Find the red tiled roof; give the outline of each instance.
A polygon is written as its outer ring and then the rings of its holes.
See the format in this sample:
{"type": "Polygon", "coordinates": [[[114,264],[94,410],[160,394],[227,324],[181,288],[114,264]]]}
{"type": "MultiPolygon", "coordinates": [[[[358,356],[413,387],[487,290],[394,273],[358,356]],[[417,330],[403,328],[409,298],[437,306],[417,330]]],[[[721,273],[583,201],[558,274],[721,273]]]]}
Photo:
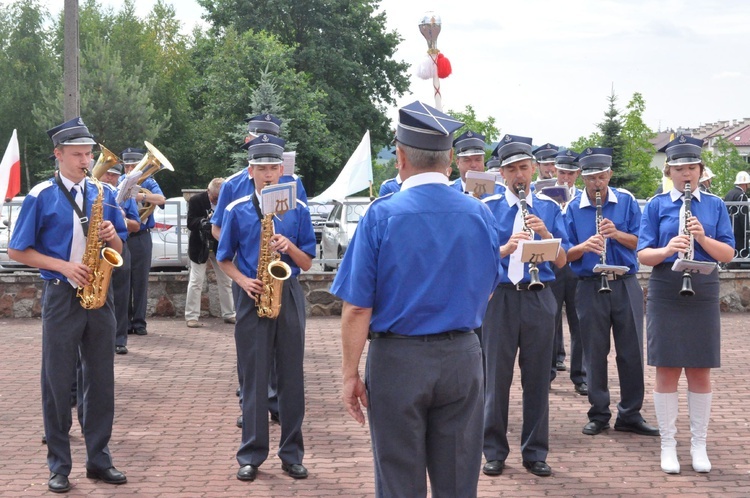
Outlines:
{"type": "Polygon", "coordinates": [[[735,146],[750,146],[750,125],[748,125],[725,137],[727,141],[735,146]]]}

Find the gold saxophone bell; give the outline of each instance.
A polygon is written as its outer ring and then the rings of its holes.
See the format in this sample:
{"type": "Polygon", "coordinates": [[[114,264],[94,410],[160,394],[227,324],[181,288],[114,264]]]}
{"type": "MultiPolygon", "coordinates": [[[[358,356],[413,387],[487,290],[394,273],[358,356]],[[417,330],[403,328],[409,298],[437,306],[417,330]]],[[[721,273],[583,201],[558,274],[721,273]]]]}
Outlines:
{"type": "MultiPolygon", "coordinates": [[[[174,168],[166,157],[155,147],[149,141],[143,141],[148,151],[132,171],[141,171],[141,176],[137,182],[139,186],[149,177],[165,169],[174,172],[174,168]]],[[[148,218],[153,212],[156,206],[149,203],[145,203],[139,209],[140,220],[144,224],[148,218]]],[[[140,192],[144,194],[151,194],[150,190],[141,187],[140,192]]]]}
{"type": "Polygon", "coordinates": [[[113,166],[121,162],[119,157],[101,144],[99,144],[101,151],[99,156],[91,172],[91,176],[101,181],[101,177],[113,166]]]}

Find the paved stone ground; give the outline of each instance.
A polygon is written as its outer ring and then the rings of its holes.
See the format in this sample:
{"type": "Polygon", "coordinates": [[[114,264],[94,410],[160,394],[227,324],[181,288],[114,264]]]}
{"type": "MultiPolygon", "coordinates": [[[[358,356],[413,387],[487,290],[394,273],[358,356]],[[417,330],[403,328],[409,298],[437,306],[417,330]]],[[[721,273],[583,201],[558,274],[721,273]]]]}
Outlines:
{"type": "MultiPolygon", "coordinates": [[[[295,481],[283,474],[275,454],[262,466],[258,479],[252,483],[239,482],[234,476],[238,467],[234,456],[241,432],[233,425],[239,412],[235,393],[236,379],[232,328],[218,320],[207,320],[204,329],[187,329],[181,319],[150,319],[148,336],[130,336],[130,354],[116,357],[117,403],[113,437],[110,446],[117,467],[126,472],[129,482],[119,488],[85,478],[83,441],[76,421],[72,430],[73,469],[70,477],[73,487],[68,496],[211,497],[228,496],[373,496],[373,473],[368,431],[348,417],[339,403],[339,318],[313,318],[308,321],[306,363],[307,414],[304,426],[307,454],[304,462],[311,473],[307,480],[295,481]]],[[[749,379],[748,314],[724,314],[723,319],[723,367],[714,373],[715,398],[709,435],[709,453],[714,467],[710,474],[697,474],[690,468],[688,423],[684,381],[681,385],[681,413],[678,423],[678,452],[684,472],[670,477],[659,470],[659,439],[611,431],[594,437],[581,435],[589,403],[575,392],[565,374],[555,380],[551,394],[551,450],[548,460],[554,475],[539,479],[522,469],[518,444],[520,428],[520,387],[513,388],[509,439],[514,443],[505,473],[497,478],[480,477],[480,496],[750,496],[749,379]]],[[[41,325],[39,319],[0,320],[0,333],[4,352],[0,370],[0,496],[47,496],[46,447],[41,444],[42,427],[39,388],[41,325]]],[[[613,401],[620,397],[612,354],[610,360],[613,401]]],[[[649,422],[656,423],[650,393],[642,411],[649,422]]],[[[646,392],[653,389],[653,368],[646,368],[646,392]]],[[[272,446],[278,443],[278,425],[271,429],[272,446]]]]}

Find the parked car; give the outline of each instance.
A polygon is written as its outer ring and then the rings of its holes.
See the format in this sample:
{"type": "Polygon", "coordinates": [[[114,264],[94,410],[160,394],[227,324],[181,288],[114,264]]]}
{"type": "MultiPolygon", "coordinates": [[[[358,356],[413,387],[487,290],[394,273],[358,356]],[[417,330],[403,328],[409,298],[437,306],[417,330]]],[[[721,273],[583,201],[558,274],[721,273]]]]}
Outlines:
{"type": "MultiPolygon", "coordinates": [[[[356,229],[358,223],[366,211],[371,201],[368,197],[351,197],[341,201],[334,201],[332,209],[322,231],[321,247],[321,258],[325,260],[340,260],[343,256],[356,229]]],[[[331,261],[323,264],[324,271],[330,271],[339,266],[340,261],[331,261]]]]}
{"type": "Polygon", "coordinates": [[[3,203],[0,215],[0,271],[14,271],[18,270],[31,271],[38,271],[38,269],[28,267],[9,258],[7,251],[12,233],[13,224],[15,224],[24,196],[15,197],[9,202],[3,203]]]}
{"type": "Polygon", "coordinates": [[[171,270],[180,271],[186,268],[189,263],[187,252],[188,248],[187,209],[187,203],[183,197],[168,198],[163,209],[157,207],[154,211],[155,227],[150,231],[153,244],[151,266],[151,270],[171,270]]]}
{"type": "Polygon", "coordinates": [[[334,206],[332,203],[324,203],[310,202],[308,204],[317,244],[321,243],[323,229],[330,213],[334,206]]]}

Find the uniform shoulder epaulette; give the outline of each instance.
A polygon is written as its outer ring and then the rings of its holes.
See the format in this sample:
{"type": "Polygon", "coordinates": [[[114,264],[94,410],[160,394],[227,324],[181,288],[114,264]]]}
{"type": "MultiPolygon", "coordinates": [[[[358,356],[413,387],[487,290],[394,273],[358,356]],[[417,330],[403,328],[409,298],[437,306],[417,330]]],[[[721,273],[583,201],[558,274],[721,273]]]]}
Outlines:
{"type": "Polygon", "coordinates": [[[228,212],[232,209],[237,205],[250,201],[252,199],[252,195],[246,195],[248,196],[241,197],[233,201],[229,204],[228,204],[226,208],[226,212],[228,212]]]}
{"type": "Polygon", "coordinates": [[[305,208],[308,208],[308,205],[304,202],[299,199],[296,199],[296,203],[299,205],[300,205],[305,208]]]}
{"type": "Polygon", "coordinates": [[[553,199],[547,195],[543,193],[539,192],[540,193],[535,193],[535,197],[541,200],[553,202],[556,204],[558,203],[553,199]]]}
{"type": "Polygon", "coordinates": [[[396,180],[395,176],[394,178],[390,178],[385,180],[380,184],[383,185],[384,185],[390,182],[395,182],[396,180]]]}
{"type": "Polygon", "coordinates": [[[701,191],[700,195],[702,196],[705,195],[716,197],[720,199],[722,198],[713,193],[709,192],[701,191]]]}
{"type": "Polygon", "coordinates": [[[618,187],[617,186],[616,191],[621,192],[628,195],[633,199],[636,200],[636,199],[635,195],[625,188],[618,187]]]}
{"type": "Polygon", "coordinates": [[[499,200],[504,198],[504,194],[494,194],[481,199],[481,201],[485,203],[489,201],[495,200],[499,200]]]}
{"type": "Polygon", "coordinates": [[[34,197],[38,197],[39,194],[46,189],[52,186],[54,182],[52,181],[54,180],[50,180],[38,184],[31,189],[27,195],[34,197]]]}
{"type": "Polygon", "coordinates": [[[238,171],[226,178],[225,182],[231,180],[235,178],[243,173],[246,173],[246,169],[242,169],[238,171]]]}

